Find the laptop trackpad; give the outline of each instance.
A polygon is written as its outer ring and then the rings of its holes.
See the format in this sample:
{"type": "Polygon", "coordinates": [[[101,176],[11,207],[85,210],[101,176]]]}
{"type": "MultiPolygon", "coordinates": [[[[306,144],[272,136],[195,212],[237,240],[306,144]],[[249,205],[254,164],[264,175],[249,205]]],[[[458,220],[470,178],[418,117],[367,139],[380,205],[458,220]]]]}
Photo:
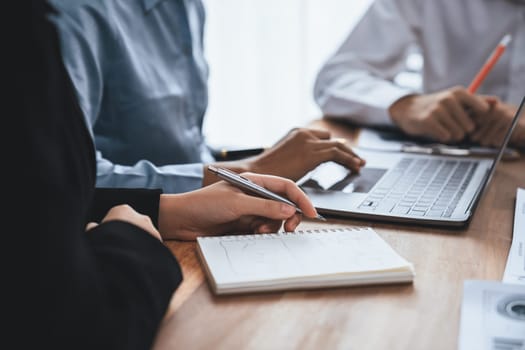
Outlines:
{"type": "Polygon", "coordinates": [[[362,193],[368,193],[372,188],[379,180],[387,170],[386,169],[370,168],[363,168],[360,173],[351,173],[341,181],[333,186],[333,190],[339,190],[343,185],[346,190],[345,192],[350,192],[349,189],[353,187],[353,192],[362,193]]]}
{"type": "Polygon", "coordinates": [[[360,173],[356,173],[346,170],[342,172],[339,170],[335,172],[333,167],[329,173],[326,168],[325,171],[314,172],[309,179],[302,183],[300,186],[329,191],[341,191],[347,193],[355,192],[358,193],[367,193],[379,180],[388,169],[372,168],[365,167],[361,169],[360,173]]]}

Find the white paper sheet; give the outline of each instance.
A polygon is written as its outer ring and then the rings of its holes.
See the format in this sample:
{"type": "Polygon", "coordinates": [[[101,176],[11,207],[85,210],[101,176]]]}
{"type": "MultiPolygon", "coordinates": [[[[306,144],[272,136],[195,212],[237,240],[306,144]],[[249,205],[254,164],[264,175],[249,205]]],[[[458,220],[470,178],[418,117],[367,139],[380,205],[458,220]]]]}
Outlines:
{"type": "Polygon", "coordinates": [[[458,350],[525,350],[525,287],[515,284],[508,284],[497,281],[465,280],[464,285],[460,326],[458,350]]]}
{"type": "Polygon", "coordinates": [[[518,188],[516,196],[516,202],[514,216],[513,237],[507,260],[505,271],[504,270],[503,282],[510,283],[516,283],[525,285],[525,189],[518,188]]]}

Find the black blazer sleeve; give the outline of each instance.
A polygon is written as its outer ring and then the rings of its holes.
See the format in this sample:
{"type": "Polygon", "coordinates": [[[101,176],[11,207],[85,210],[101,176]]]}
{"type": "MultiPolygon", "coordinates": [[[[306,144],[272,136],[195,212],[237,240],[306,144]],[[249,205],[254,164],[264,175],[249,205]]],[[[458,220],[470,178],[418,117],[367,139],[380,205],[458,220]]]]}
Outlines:
{"type": "MultiPolygon", "coordinates": [[[[138,227],[119,221],[105,223],[86,233],[85,226],[94,208],[100,208],[99,217],[105,207],[122,200],[117,193],[107,192],[99,207],[94,201],[96,164],[93,144],[85,125],[70,81],[61,61],[56,31],[47,18],[53,10],[44,1],[29,0],[9,3],[9,16],[13,25],[3,51],[7,61],[3,84],[9,87],[3,108],[13,113],[3,114],[3,132],[12,137],[10,147],[9,170],[2,171],[5,186],[3,220],[2,232],[6,238],[18,239],[18,244],[6,245],[15,257],[11,264],[19,269],[1,281],[12,293],[7,301],[17,312],[6,318],[10,323],[8,335],[23,334],[16,337],[15,348],[65,349],[149,349],[173,293],[183,278],[177,260],[162,243],[138,227]]],[[[156,217],[159,191],[139,191],[139,195],[126,192],[124,201],[137,199],[138,208],[156,217]]]]}
{"type": "Polygon", "coordinates": [[[117,205],[124,204],[128,204],[140,213],[149,216],[156,227],[158,227],[158,217],[160,198],[162,190],[136,189],[106,188],[96,188],[92,207],[90,213],[89,221],[100,222],[110,208],[117,205]]]}

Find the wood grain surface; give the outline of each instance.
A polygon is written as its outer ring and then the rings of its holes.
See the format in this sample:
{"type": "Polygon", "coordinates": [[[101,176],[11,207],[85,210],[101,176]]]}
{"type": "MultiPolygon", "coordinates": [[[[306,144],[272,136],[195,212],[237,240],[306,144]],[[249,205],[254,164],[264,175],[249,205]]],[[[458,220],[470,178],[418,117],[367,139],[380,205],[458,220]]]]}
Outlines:
{"type": "MultiPolygon", "coordinates": [[[[445,229],[330,218],[327,223],[303,221],[298,229],[337,226],[371,226],[397,251],[415,265],[416,276],[412,284],[338,288],[285,292],[262,293],[245,295],[215,296],[211,293],[196,253],[194,242],[166,242],[181,264],[185,280],[176,292],[156,340],[154,349],[423,349],[457,349],[463,280],[468,279],[501,280],[511,240],[516,187],[525,187],[525,158],[517,160],[501,162],[489,189],[483,197],[469,226],[464,229],[445,229]]],[[[335,137],[355,137],[355,131],[337,123],[318,121],[312,126],[331,130],[335,137]]]]}

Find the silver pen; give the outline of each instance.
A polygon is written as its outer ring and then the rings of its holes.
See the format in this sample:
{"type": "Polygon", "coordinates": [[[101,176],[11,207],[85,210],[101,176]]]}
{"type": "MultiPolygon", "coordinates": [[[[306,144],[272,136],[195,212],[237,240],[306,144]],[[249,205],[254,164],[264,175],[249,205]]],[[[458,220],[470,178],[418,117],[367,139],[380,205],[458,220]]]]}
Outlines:
{"type": "MultiPolygon", "coordinates": [[[[229,170],[209,165],[208,170],[215,174],[222,179],[233,185],[258,195],[262,197],[278,201],[289,205],[294,207],[298,213],[303,213],[301,209],[297,207],[294,203],[287,199],[279,195],[272,192],[265,188],[238,174],[229,170]]],[[[321,220],[326,221],[326,218],[318,214],[316,218],[321,220]]]]}

